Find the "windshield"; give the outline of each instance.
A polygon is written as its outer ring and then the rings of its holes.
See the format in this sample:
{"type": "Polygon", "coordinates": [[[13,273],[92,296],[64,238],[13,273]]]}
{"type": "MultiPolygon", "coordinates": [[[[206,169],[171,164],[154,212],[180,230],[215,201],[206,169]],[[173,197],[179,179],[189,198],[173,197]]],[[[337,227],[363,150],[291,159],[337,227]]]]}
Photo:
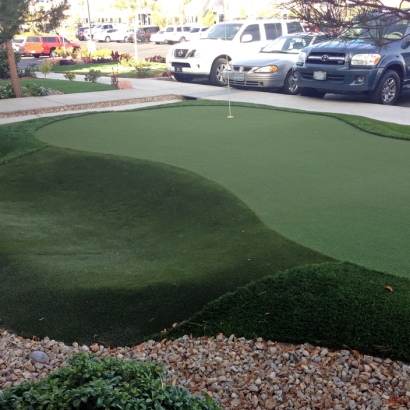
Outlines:
{"type": "Polygon", "coordinates": [[[23,43],[24,39],[22,38],[15,38],[17,39],[13,39],[12,42],[17,43],[23,43]]]}
{"type": "Polygon", "coordinates": [[[341,38],[366,39],[381,39],[396,40],[401,38],[405,35],[409,21],[393,16],[389,16],[385,18],[381,17],[365,21],[359,21],[359,17],[355,20],[358,21],[349,29],[340,35],[341,38]]]}
{"type": "Polygon", "coordinates": [[[230,23],[224,24],[226,23],[222,24],[217,24],[212,27],[207,33],[207,37],[205,38],[211,39],[215,39],[232,40],[243,25],[243,23],[230,23]]]}
{"type": "Polygon", "coordinates": [[[282,36],[271,42],[260,51],[263,53],[274,53],[276,52],[281,53],[298,54],[302,48],[306,47],[310,44],[312,40],[312,36],[307,36],[303,37],[299,36],[282,36]]]}

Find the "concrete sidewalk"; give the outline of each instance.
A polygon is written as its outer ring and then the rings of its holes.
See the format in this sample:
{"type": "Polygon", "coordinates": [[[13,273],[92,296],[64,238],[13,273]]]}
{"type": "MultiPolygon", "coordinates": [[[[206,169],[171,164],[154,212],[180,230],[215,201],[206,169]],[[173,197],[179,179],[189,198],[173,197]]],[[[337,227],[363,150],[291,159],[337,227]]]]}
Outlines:
{"type": "MultiPolygon", "coordinates": [[[[105,104],[122,100],[152,98],[173,95],[177,97],[173,100],[145,102],[141,103],[103,107],[83,108],[76,111],[63,111],[48,113],[39,113],[22,116],[12,116],[5,118],[0,118],[0,124],[22,121],[40,117],[90,111],[103,111],[124,110],[151,105],[163,104],[178,101],[182,98],[217,100],[263,104],[272,106],[318,112],[328,112],[358,115],[383,121],[401,124],[410,125],[409,109],[405,107],[388,106],[357,102],[338,101],[297,96],[290,96],[278,93],[242,90],[217,87],[192,83],[182,83],[176,82],[169,78],[158,78],[154,79],[126,79],[132,83],[133,89],[105,91],[73,94],[53,95],[42,97],[29,97],[17,99],[0,100],[0,113],[14,113],[20,111],[62,109],[66,106],[85,104],[105,104]]],[[[49,73],[48,78],[66,81],[63,74],[49,73]]],[[[110,84],[111,79],[107,77],[101,77],[98,82],[110,84]]],[[[76,81],[84,81],[84,76],[77,75],[76,81]]],[[[43,75],[38,72],[38,79],[40,84],[43,75]]]]}

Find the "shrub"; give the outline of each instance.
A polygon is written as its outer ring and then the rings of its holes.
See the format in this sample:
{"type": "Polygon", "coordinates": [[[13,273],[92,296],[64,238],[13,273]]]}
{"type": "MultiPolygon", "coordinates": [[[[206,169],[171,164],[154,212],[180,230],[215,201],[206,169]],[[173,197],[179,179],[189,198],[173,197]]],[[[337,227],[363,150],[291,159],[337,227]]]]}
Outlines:
{"type": "Polygon", "coordinates": [[[55,53],[59,56],[65,58],[69,55],[64,47],[59,47],[55,49],[55,53]]]}
{"type": "Polygon", "coordinates": [[[85,75],[85,81],[92,82],[92,83],[96,83],[98,78],[101,77],[101,72],[100,70],[96,70],[90,69],[88,73],[88,74],[85,75]]]}
{"type": "Polygon", "coordinates": [[[137,73],[137,77],[144,77],[148,76],[148,74],[151,68],[151,63],[145,60],[141,59],[134,61],[133,66],[135,69],[137,73]]]}
{"type": "Polygon", "coordinates": [[[62,66],[70,65],[74,65],[77,63],[74,60],[70,59],[63,59],[59,61],[59,65],[62,66]]]}
{"type": "Polygon", "coordinates": [[[35,383],[27,383],[16,386],[4,391],[0,396],[0,408],[4,410],[20,408],[29,409],[60,409],[64,408],[75,409],[100,409],[104,408],[133,409],[162,409],[217,410],[222,408],[216,406],[208,396],[205,400],[191,394],[187,389],[162,384],[166,374],[162,366],[154,363],[129,361],[112,358],[97,359],[94,355],[81,354],[72,357],[69,361],[70,366],[56,371],[43,380],[35,383]]]}
{"type": "Polygon", "coordinates": [[[111,57],[112,51],[108,49],[98,49],[100,50],[95,50],[95,51],[91,53],[91,57],[95,58],[104,57],[102,58],[107,58],[111,57]]]}
{"type": "Polygon", "coordinates": [[[49,93],[48,89],[41,84],[42,85],[38,85],[35,83],[33,84],[28,84],[22,89],[30,96],[45,96],[49,94],[49,93]]]}
{"type": "Polygon", "coordinates": [[[166,61],[167,60],[163,57],[158,55],[155,56],[146,58],[146,61],[153,62],[161,63],[165,63],[166,61]]]}
{"type": "Polygon", "coordinates": [[[53,63],[49,61],[44,61],[39,67],[39,71],[44,75],[45,79],[48,73],[49,74],[51,72],[53,65],[53,63]]]}
{"type": "Polygon", "coordinates": [[[92,61],[90,62],[97,64],[103,63],[112,62],[111,58],[102,57],[98,57],[96,58],[92,58],[92,61]]]}
{"type": "Polygon", "coordinates": [[[76,74],[73,72],[68,71],[68,72],[65,73],[64,76],[67,80],[72,81],[76,78],[76,74]]]}
{"type": "Polygon", "coordinates": [[[37,65],[33,63],[29,64],[23,69],[25,70],[19,70],[19,77],[31,77],[35,78],[36,76],[36,71],[37,65]]]}
{"type": "Polygon", "coordinates": [[[111,54],[111,59],[114,61],[119,62],[121,58],[121,56],[118,52],[117,50],[114,54],[114,51],[112,51],[111,54]]]}
{"type": "MultiPolygon", "coordinates": [[[[0,78],[2,79],[6,79],[10,78],[9,64],[8,62],[6,49],[4,46],[0,45],[0,78]]],[[[14,55],[16,63],[16,64],[20,63],[21,57],[20,53],[14,51],[14,55]]]]}
{"type": "Polygon", "coordinates": [[[134,61],[132,55],[128,53],[124,53],[120,55],[120,59],[119,61],[121,66],[126,67],[132,67],[134,63],[134,61]]]}
{"type": "Polygon", "coordinates": [[[14,98],[15,96],[11,83],[8,83],[4,86],[0,86],[0,99],[5,99],[14,98]]]}

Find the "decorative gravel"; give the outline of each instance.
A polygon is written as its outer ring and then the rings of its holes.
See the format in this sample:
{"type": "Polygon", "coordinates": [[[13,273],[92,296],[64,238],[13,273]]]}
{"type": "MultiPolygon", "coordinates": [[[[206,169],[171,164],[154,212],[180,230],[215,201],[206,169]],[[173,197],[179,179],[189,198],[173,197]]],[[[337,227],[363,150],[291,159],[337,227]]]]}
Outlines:
{"type": "Polygon", "coordinates": [[[305,344],[296,346],[257,339],[249,340],[221,335],[215,338],[204,337],[195,339],[188,336],[175,340],[149,341],[133,347],[121,347],[111,348],[96,344],[89,346],[79,346],[76,342],[71,346],[46,338],[42,340],[28,340],[1,329],[0,334],[0,391],[22,382],[42,379],[55,369],[65,366],[67,358],[74,353],[93,352],[99,357],[115,356],[120,359],[155,361],[163,363],[168,371],[168,383],[186,388],[199,395],[203,391],[219,400],[220,405],[226,409],[304,409],[410,409],[410,365],[398,361],[363,355],[354,350],[331,351],[326,348],[305,344]]]}
{"type": "Polygon", "coordinates": [[[63,112],[83,110],[88,110],[93,109],[135,104],[143,103],[164,101],[173,100],[180,100],[182,96],[174,95],[165,95],[152,97],[128,99],[94,103],[81,104],[58,106],[60,107],[27,110],[15,111],[14,112],[0,113],[0,118],[5,118],[22,116],[44,114],[48,113],[63,112]]]}

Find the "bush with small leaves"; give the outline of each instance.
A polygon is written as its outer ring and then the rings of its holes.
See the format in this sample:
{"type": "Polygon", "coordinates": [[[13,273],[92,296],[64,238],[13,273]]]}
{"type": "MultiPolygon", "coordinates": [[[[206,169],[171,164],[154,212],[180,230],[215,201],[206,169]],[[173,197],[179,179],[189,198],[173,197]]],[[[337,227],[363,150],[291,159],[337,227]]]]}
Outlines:
{"type": "Polygon", "coordinates": [[[53,67],[53,63],[49,61],[44,61],[39,67],[39,71],[44,75],[45,79],[48,73],[49,74],[51,71],[53,67]]]}
{"type": "Polygon", "coordinates": [[[151,63],[143,59],[138,59],[140,60],[134,61],[133,66],[135,69],[137,73],[137,77],[147,77],[151,68],[151,63]]]}
{"type": "Polygon", "coordinates": [[[29,64],[24,68],[24,70],[19,70],[19,77],[31,77],[35,78],[37,77],[36,72],[37,65],[33,63],[29,64]]]}
{"type": "Polygon", "coordinates": [[[11,83],[7,83],[3,86],[0,86],[0,99],[4,99],[15,98],[15,94],[13,89],[11,83]]]}
{"type": "Polygon", "coordinates": [[[89,82],[96,83],[98,78],[101,77],[102,74],[100,70],[98,70],[90,69],[88,73],[87,75],[86,73],[84,80],[89,82]]]}
{"type": "Polygon", "coordinates": [[[120,360],[113,357],[98,359],[91,354],[73,355],[69,360],[69,366],[55,371],[45,379],[35,383],[24,383],[18,386],[11,387],[0,394],[0,406],[1,410],[22,409],[138,409],[178,410],[222,410],[208,397],[202,398],[191,394],[188,390],[174,386],[164,385],[163,380],[166,373],[161,365],[150,362],[139,362],[127,360],[120,360]]]}
{"type": "Polygon", "coordinates": [[[91,57],[94,58],[100,58],[98,57],[106,58],[110,58],[111,61],[112,50],[106,49],[99,49],[97,50],[96,50],[91,53],[91,57]]]}
{"type": "Polygon", "coordinates": [[[24,88],[23,86],[23,91],[29,96],[45,96],[49,94],[49,90],[41,84],[41,86],[35,83],[33,84],[27,84],[24,88]]]}
{"type": "Polygon", "coordinates": [[[65,73],[64,76],[67,80],[72,81],[76,78],[76,74],[73,72],[68,71],[68,72],[65,73]]]}
{"type": "MultiPolygon", "coordinates": [[[[6,49],[1,43],[0,46],[0,79],[6,79],[10,78],[9,66],[6,49]]],[[[16,64],[17,66],[21,59],[21,54],[16,51],[15,50],[14,55],[14,56],[16,64]]]]}
{"type": "Polygon", "coordinates": [[[132,67],[134,63],[134,61],[132,55],[128,53],[124,53],[120,55],[120,57],[119,62],[121,66],[126,67],[132,67]]]}

